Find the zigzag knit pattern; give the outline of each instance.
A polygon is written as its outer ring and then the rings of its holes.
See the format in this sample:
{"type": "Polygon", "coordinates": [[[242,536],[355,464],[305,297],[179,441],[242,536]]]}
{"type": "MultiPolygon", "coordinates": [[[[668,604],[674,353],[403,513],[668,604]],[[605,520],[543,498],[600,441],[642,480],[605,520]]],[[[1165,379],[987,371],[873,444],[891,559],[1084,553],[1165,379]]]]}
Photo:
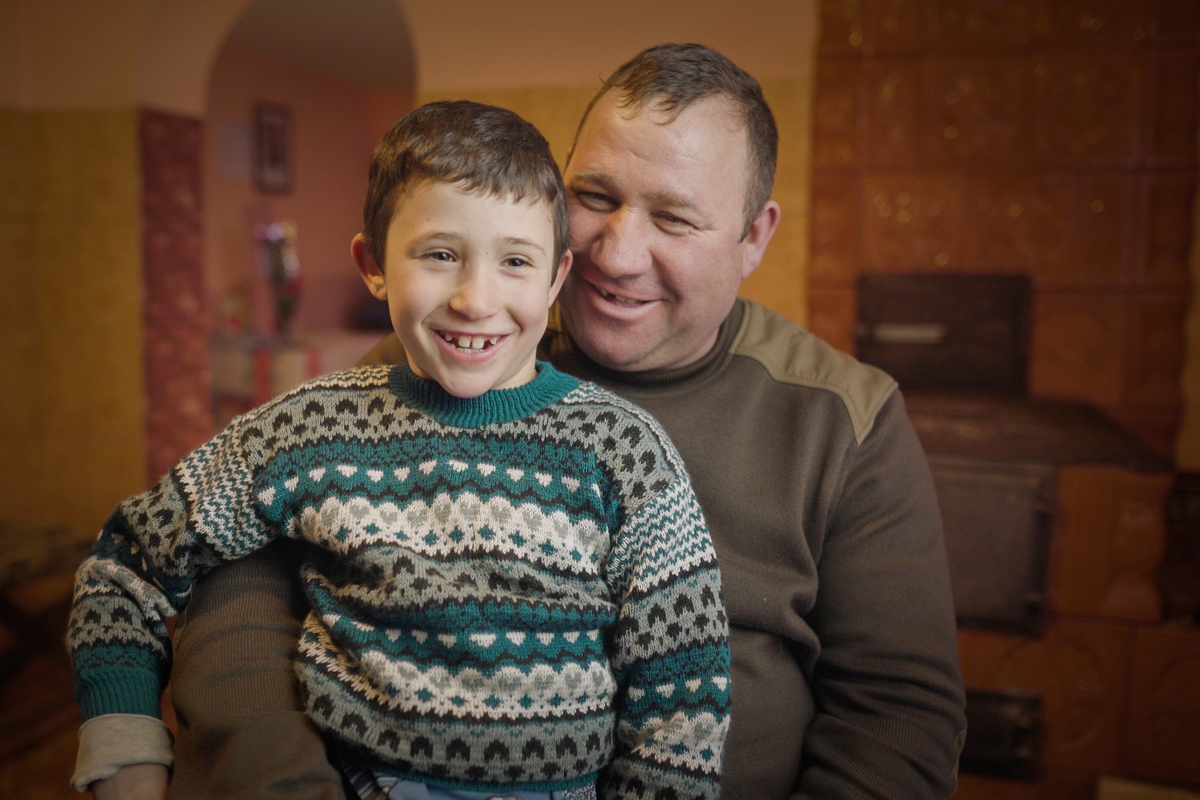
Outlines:
{"type": "Polygon", "coordinates": [[[538,377],[527,385],[470,399],[455,398],[403,366],[362,368],[317,379],[234,421],[228,429],[186,458],[151,490],[121,504],[79,571],[68,638],[83,718],[114,712],[155,714],[170,665],[165,621],[185,605],[194,579],[212,566],[244,556],[282,535],[315,545],[302,575],[313,610],[305,623],[296,664],[308,715],[349,760],[405,778],[467,789],[563,789],[599,780],[601,798],[715,799],[729,708],[727,627],[712,544],[681,459],[652,417],[614,395],[539,364],[538,377]]]}

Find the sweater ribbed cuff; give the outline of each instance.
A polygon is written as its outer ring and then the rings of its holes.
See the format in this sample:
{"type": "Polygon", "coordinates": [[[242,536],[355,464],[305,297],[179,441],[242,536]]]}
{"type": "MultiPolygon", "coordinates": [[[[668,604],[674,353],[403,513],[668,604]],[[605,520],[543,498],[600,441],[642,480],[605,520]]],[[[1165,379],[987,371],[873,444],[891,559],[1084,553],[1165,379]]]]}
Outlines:
{"type": "Polygon", "coordinates": [[[106,714],[136,714],[156,718],[160,717],[161,688],[156,673],[132,668],[110,668],[76,673],[75,693],[83,721],[106,714]]]}

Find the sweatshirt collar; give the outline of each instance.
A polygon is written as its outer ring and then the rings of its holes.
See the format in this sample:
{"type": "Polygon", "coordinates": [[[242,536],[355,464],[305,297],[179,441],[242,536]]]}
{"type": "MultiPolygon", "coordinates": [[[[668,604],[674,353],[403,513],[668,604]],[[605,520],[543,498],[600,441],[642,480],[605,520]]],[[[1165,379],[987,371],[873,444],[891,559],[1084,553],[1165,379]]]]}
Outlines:
{"type": "MultiPolygon", "coordinates": [[[[565,334],[561,337],[569,342],[570,357],[574,364],[570,365],[571,371],[587,379],[608,387],[622,386],[631,390],[644,389],[669,389],[705,380],[719,373],[728,362],[730,348],[742,322],[745,312],[745,302],[739,297],[730,312],[719,328],[717,338],[712,348],[698,360],[681,366],[638,371],[624,371],[608,368],[592,360],[565,334]]],[[[559,348],[551,346],[552,354],[560,354],[559,348]]]]}

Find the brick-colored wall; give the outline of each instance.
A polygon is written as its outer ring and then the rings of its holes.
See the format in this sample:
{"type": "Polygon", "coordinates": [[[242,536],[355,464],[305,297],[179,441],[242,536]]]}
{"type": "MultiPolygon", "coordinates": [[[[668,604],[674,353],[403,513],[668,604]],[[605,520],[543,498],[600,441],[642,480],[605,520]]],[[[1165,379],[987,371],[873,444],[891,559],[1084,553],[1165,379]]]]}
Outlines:
{"type": "Polygon", "coordinates": [[[856,277],[862,273],[1028,273],[1034,285],[1029,383],[1032,395],[1092,401],[1164,453],[1173,455],[1182,402],[1179,384],[1184,352],[1197,143],[1200,4],[1183,0],[1005,0],[823,0],[813,141],[813,238],[809,303],[811,328],[838,346],[852,351],[856,277]]]}

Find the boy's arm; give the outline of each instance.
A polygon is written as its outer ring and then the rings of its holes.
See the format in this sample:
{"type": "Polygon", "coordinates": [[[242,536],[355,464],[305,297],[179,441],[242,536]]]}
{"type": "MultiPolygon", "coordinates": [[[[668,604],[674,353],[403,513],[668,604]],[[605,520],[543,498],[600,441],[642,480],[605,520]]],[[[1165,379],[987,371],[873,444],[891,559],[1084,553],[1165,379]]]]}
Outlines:
{"type": "Polygon", "coordinates": [[[98,781],[91,787],[96,800],[167,800],[169,780],[168,771],[165,766],[155,763],[140,763],[122,767],[113,777],[98,781]]]}
{"type": "Polygon", "coordinates": [[[718,798],[722,752],[730,711],[728,631],[714,549],[689,480],[680,476],[624,521],[608,564],[609,580],[621,601],[612,660],[618,683],[616,756],[600,783],[603,800],[657,795],[650,787],[673,789],[673,796],[718,798]]]}
{"type": "Polygon", "coordinates": [[[152,770],[129,770],[133,766],[160,766],[165,788],[167,771],[172,762],[171,735],[163,721],[148,716],[128,714],[107,714],[87,720],[79,730],[79,744],[75,772],[70,782],[77,791],[84,792],[91,786],[99,799],[102,791],[99,784],[106,783],[105,796],[121,797],[126,795],[131,785],[130,780],[137,774],[148,778],[159,773],[152,770]],[[115,779],[123,772],[122,779],[115,779]]]}
{"type": "Polygon", "coordinates": [[[271,536],[253,508],[250,475],[235,432],[232,428],[189,455],[151,490],[123,502],[106,523],[90,553],[78,570],[67,640],[74,667],[76,695],[85,725],[81,729],[80,766],[73,783],[85,785],[128,764],[150,762],[170,764],[169,745],[155,740],[160,695],[169,675],[170,655],[166,621],[187,602],[193,578],[207,565],[237,557],[271,536]],[[110,729],[131,724],[137,735],[121,736],[110,729]],[[104,751],[104,746],[114,742],[122,753],[104,751]],[[102,736],[90,736],[92,729],[106,731],[102,736]]]}

